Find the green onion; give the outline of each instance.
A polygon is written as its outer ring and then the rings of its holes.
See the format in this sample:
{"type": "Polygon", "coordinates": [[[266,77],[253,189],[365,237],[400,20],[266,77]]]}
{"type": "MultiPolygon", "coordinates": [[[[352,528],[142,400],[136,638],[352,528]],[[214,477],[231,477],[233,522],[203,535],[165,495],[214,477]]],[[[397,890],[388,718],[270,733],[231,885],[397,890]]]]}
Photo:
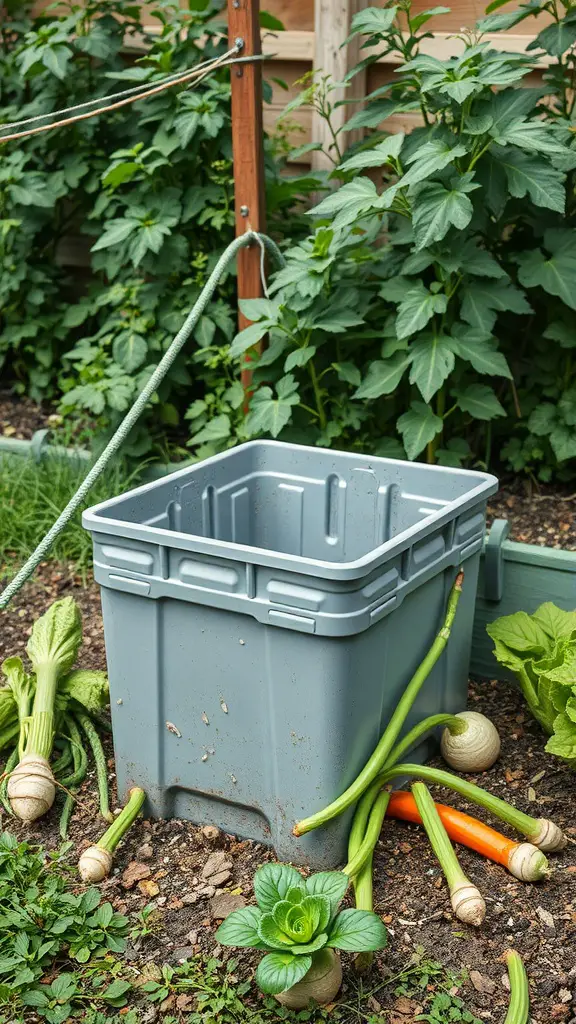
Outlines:
{"type": "Polygon", "coordinates": [[[522,959],[516,951],[510,950],[505,953],[510,984],[510,1002],[504,1024],[527,1024],[529,1017],[529,988],[527,974],[522,959]]]}
{"type": "MultiPolygon", "coordinates": [[[[343,871],[351,877],[355,877],[362,869],[368,860],[372,859],[373,852],[378,840],[390,798],[390,792],[381,790],[373,801],[364,837],[353,856],[349,860],[343,871]]],[[[372,793],[370,788],[365,796],[372,793]]]]}
{"type": "Polygon", "coordinates": [[[484,920],[486,909],[485,903],[478,889],[469,880],[461,867],[432,797],[424,783],[418,782],[412,786],[412,791],[421,819],[434,853],[442,869],[449,887],[453,911],[458,918],[465,923],[479,926],[484,920]]]}
{"type": "Polygon", "coordinates": [[[407,716],[423,684],[444,650],[449,638],[461,591],[464,574],[460,568],[449,595],[444,623],[430,649],[407,686],[396,708],[384,733],[371,757],[350,787],[326,808],[301,821],[294,826],[293,832],[297,837],[323,825],[340,814],[357,801],[370,784],[383,769],[387,762],[407,716]]]}
{"type": "Polygon", "coordinates": [[[98,842],[82,853],[78,865],[79,872],[83,880],[92,883],[102,881],[110,872],[113,861],[112,855],[118,844],[140,813],[146,796],[145,791],[137,787],[130,790],[128,802],[98,842]]]}

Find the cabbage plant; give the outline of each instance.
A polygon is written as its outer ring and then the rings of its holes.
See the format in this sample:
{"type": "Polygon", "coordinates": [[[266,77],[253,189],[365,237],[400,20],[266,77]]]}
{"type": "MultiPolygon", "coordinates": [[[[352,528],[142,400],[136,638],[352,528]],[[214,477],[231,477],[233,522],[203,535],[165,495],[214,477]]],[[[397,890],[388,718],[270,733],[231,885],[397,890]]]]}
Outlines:
{"type": "Polygon", "coordinates": [[[275,995],[285,991],[304,979],[322,950],[331,949],[358,952],[379,950],[386,945],[387,934],[385,926],[374,912],[355,909],[338,910],[350,880],[343,872],[320,872],[305,879],[293,866],[273,863],[260,867],[254,875],[254,889],[257,905],[233,911],[218,929],[216,937],[221,944],[238,947],[252,947],[266,952],[256,971],[256,980],[262,992],[275,995]]]}

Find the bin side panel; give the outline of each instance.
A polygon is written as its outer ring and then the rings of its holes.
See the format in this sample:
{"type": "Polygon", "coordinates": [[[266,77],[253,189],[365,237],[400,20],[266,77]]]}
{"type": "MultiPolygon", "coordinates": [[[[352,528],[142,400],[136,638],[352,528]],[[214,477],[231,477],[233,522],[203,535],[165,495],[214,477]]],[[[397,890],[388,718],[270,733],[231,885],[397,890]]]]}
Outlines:
{"type": "MultiPolygon", "coordinates": [[[[102,599],[108,656],[119,791],[123,794],[135,783],[147,790],[149,811],[156,817],[183,817],[274,845],[279,858],[321,869],[344,862],[350,814],[297,841],[292,835],[293,822],[330,802],[349,785],[374,748],[406,684],[438,631],[454,571],[449,567],[407,595],[398,607],[367,630],[349,637],[320,637],[261,623],[249,616],[168,598],[158,600],[102,587],[102,599]]],[[[466,560],[466,582],[450,644],[428,680],[406,725],[408,729],[424,715],[464,709],[478,558],[478,554],[466,560]]],[[[429,749],[425,745],[411,757],[423,757],[429,749]]]]}

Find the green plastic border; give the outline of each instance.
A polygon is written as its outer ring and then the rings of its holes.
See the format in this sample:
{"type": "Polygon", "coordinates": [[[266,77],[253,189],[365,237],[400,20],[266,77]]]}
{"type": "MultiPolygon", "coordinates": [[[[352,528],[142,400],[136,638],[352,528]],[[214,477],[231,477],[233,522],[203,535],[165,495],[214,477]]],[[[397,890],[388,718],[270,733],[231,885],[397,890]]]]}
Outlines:
{"type": "Polygon", "coordinates": [[[498,520],[493,523],[487,537],[481,563],[474,623],[470,669],[472,674],[499,679],[513,679],[512,675],[497,663],[492,653],[492,642],[486,632],[486,625],[501,616],[524,610],[531,614],[542,602],[551,601],[566,610],[576,609],[576,552],[529,545],[508,540],[508,523],[504,520],[498,520]]]}

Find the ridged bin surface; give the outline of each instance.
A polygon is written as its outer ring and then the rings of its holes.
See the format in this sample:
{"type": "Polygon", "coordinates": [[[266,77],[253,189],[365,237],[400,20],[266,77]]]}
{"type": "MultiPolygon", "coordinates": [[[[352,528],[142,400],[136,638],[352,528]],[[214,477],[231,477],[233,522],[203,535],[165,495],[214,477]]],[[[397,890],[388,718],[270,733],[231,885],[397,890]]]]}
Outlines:
{"type": "MultiPolygon", "coordinates": [[[[137,784],[147,790],[150,813],[160,818],[182,817],[274,845],[278,858],[323,869],[344,861],[349,816],[298,840],[290,834],[295,821],[325,805],[348,786],[374,748],[401,693],[439,629],[457,565],[464,564],[466,579],[450,644],[427,681],[405,728],[425,715],[464,709],[479,558],[483,539],[486,499],[498,486],[494,476],[260,440],[236,448],[86,511],[82,521],[93,536],[96,579],[101,587],[119,791],[137,784]]],[[[422,759],[428,751],[425,744],[414,756],[422,759]]]]}

